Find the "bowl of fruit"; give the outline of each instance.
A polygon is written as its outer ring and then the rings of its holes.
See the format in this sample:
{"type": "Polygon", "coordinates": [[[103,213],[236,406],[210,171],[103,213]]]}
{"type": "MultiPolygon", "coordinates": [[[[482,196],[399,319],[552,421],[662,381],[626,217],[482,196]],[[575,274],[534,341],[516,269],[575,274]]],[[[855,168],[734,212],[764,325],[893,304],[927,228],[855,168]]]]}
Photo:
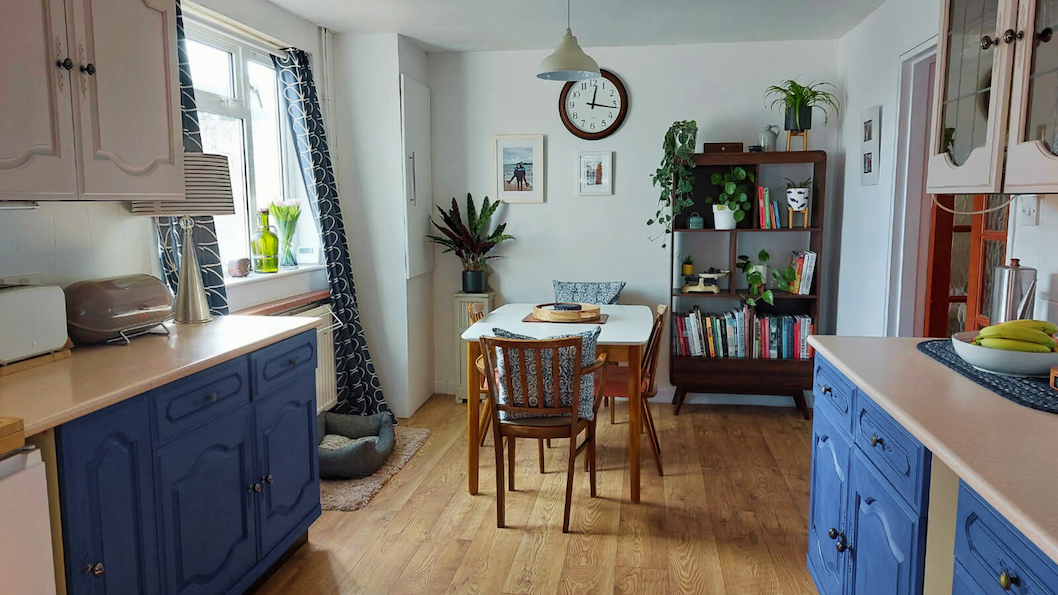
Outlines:
{"type": "Polygon", "coordinates": [[[1003,375],[1025,377],[1047,377],[1051,368],[1058,365],[1058,343],[1054,336],[1058,331],[1058,325],[1048,322],[1032,320],[1016,320],[987,327],[982,330],[956,333],[952,338],[954,350],[964,360],[978,370],[1003,375]]]}

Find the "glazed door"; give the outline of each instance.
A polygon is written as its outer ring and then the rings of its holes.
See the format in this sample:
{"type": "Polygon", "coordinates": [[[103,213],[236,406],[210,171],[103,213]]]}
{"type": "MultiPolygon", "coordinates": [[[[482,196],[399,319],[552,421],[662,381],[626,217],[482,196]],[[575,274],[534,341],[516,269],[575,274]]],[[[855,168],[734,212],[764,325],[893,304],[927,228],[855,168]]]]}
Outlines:
{"type": "Polygon", "coordinates": [[[0,199],[24,200],[72,199],[77,196],[77,159],[75,153],[74,106],[71,88],[76,70],[68,70],[66,60],[71,57],[67,28],[66,8],[63,0],[19,0],[0,2],[0,53],[4,58],[0,63],[0,95],[3,104],[0,119],[0,199]]]}
{"type": "Polygon", "coordinates": [[[840,436],[825,414],[817,414],[813,421],[813,444],[811,470],[808,567],[820,590],[820,595],[842,595],[845,581],[846,556],[837,549],[838,540],[845,531],[846,521],[846,500],[849,482],[849,463],[850,447],[844,438],[840,436]]]}
{"type": "Polygon", "coordinates": [[[1006,31],[1015,27],[1019,0],[943,0],[938,51],[940,70],[936,81],[927,184],[927,191],[932,194],[995,193],[1002,191],[1004,136],[1008,120],[1010,101],[1010,90],[1016,35],[1004,36],[1006,31]]]}
{"type": "Polygon", "coordinates": [[[76,40],[74,79],[80,105],[81,130],[82,194],[85,199],[113,200],[152,199],[180,200],[184,198],[182,140],[176,46],[175,0],[70,0],[74,9],[76,40]]]}
{"type": "Polygon", "coordinates": [[[1015,65],[1013,81],[1006,177],[1003,188],[1006,193],[1058,193],[1058,41],[1054,34],[1058,24],[1058,0],[1021,0],[1016,30],[1011,31],[1016,40],[1015,65]]]}

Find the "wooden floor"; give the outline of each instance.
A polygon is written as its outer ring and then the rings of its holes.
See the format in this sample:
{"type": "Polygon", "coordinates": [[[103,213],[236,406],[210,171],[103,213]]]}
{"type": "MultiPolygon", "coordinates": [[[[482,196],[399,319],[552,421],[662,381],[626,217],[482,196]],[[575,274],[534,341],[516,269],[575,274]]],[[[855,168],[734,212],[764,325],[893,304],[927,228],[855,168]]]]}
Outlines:
{"type": "Polygon", "coordinates": [[[606,408],[599,423],[599,498],[589,498],[587,476],[579,463],[569,535],[561,532],[567,447],[563,441],[547,452],[547,474],[539,475],[536,446],[527,440],[519,442],[515,493],[507,495],[507,529],[496,529],[494,460],[490,439],[481,458],[481,494],[469,497],[466,490],[465,409],[446,396],[436,396],[402,425],[432,429],[430,440],[366,508],[352,513],[326,512],[310,529],[309,540],[257,593],[262,594],[482,595],[623,594],[815,594],[805,566],[811,428],[794,409],[686,406],[677,418],[668,403],[652,403],[666,464],[664,478],[657,476],[647,441],[643,441],[642,504],[629,503],[624,403],[618,405],[618,425],[610,425],[606,408]]]}

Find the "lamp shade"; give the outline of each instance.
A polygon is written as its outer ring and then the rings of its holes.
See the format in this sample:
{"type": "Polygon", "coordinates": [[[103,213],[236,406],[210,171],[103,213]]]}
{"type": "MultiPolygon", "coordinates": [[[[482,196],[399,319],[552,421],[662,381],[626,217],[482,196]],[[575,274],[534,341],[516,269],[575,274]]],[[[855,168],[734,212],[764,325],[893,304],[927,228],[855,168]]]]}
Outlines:
{"type": "Polygon", "coordinates": [[[596,61],[586,54],[579,45],[576,37],[572,35],[571,29],[567,28],[566,32],[555,51],[542,61],[538,69],[537,77],[546,80],[571,81],[588,79],[600,76],[600,69],[596,61]]]}
{"type": "Polygon", "coordinates": [[[168,201],[132,201],[132,214],[156,217],[190,215],[229,215],[235,213],[233,193],[228,160],[225,155],[200,153],[184,153],[184,171],[185,199],[168,201]]]}

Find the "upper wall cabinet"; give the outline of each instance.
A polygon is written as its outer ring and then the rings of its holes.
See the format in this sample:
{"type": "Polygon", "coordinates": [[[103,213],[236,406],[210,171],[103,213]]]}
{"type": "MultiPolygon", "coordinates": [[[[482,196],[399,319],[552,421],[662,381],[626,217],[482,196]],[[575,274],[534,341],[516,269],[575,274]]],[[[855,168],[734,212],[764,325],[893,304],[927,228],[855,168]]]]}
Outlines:
{"type": "Polygon", "coordinates": [[[1020,3],[1015,34],[1017,40],[1016,47],[1006,175],[1003,189],[1008,193],[1058,193],[1058,39],[1054,38],[1054,31],[1058,26],[1058,0],[1024,0],[1020,3]]]}
{"type": "Polygon", "coordinates": [[[175,0],[21,0],[0,5],[0,46],[6,53],[0,65],[0,97],[4,97],[0,120],[0,199],[80,200],[183,199],[182,131],[180,122],[176,43],[175,0]]]}

